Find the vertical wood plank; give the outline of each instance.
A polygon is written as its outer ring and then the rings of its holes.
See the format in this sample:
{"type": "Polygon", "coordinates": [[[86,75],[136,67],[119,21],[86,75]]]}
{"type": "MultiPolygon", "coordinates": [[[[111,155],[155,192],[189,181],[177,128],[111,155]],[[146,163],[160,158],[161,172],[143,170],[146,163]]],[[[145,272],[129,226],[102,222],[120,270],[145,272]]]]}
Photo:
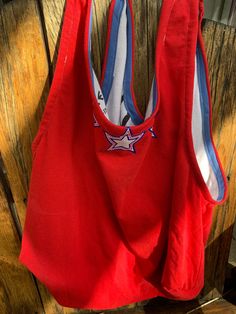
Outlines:
{"type": "Polygon", "coordinates": [[[98,78],[99,80],[101,76],[102,65],[104,60],[105,48],[107,32],[108,14],[109,13],[110,1],[108,0],[101,1],[93,0],[93,14],[92,37],[92,52],[91,50],[94,68],[98,78]]]}
{"type": "Polygon", "coordinates": [[[30,172],[32,164],[30,146],[33,138],[37,131],[37,115],[41,116],[42,112],[37,111],[38,103],[45,101],[41,98],[47,77],[47,65],[45,56],[44,45],[41,35],[36,7],[34,2],[28,0],[24,1],[16,0],[2,6],[0,10],[0,82],[1,86],[0,91],[0,109],[1,113],[0,126],[0,148],[6,169],[15,203],[17,204],[18,212],[22,226],[24,225],[25,211],[25,204],[29,183],[30,172]]]}
{"type": "Polygon", "coordinates": [[[43,36],[44,36],[45,46],[49,48],[49,55],[47,56],[53,70],[55,69],[56,62],[59,45],[59,40],[61,33],[63,18],[65,7],[65,0],[50,1],[48,0],[38,0],[38,4],[41,25],[43,36]]]}
{"type": "Polygon", "coordinates": [[[0,305],[0,313],[4,314],[11,313],[20,313],[24,314],[39,312],[37,313],[42,313],[44,309],[43,309],[39,295],[32,275],[18,262],[17,258],[19,254],[20,246],[20,240],[18,235],[6,200],[1,182],[0,183],[0,224],[1,228],[0,235],[0,305]]]}
{"type": "Polygon", "coordinates": [[[147,54],[148,58],[147,62],[148,66],[148,87],[147,91],[149,96],[154,73],[156,44],[156,37],[158,29],[160,13],[161,12],[162,0],[157,0],[159,1],[147,1],[147,10],[148,14],[147,19],[147,54]]]}
{"type": "Polygon", "coordinates": [[[206,22],[203,33],[207,55],[210,77],[212,100],[212,116],[213,137],[224,169],[229,181],[229,197],[227,201],[224,205],[216,207],[213,218],[211,232],[206,250],[205,287],[202,294],[208,299],[221,295],[223,290],[226,268],[228,260],[231,241],[236,212],[235,210],[236,206],[236,145],[235,141],[236,135],[236,93],[235,88],[236,66],[235,62],[236,54],[236,30],[227,26],[213,22],[206,22]]]}
{"type": "Polygon", "coordinates": [[[206,0],[204,1],[205,13],[205,18],[208,19],[216,21],[227,25],[236,27],[236,4],[234,0],[216,0],[214,1],[210,0],[206,0]]]}
{"type": "Polygon", "coordinates": [[[148,51],[149,53],[148,44],[148,11],[147,0],[143,1],[133,1],[133,12],[137,12],[134,15],[134,22],[135,28],[134,35],[135,37],[134,52],[134,89],[137,105],[142,113],[144,113],[148,102],[149,82],[149,61],[148,63],[149,58],[148,51]]]}
{"type": "Polygon", "coordinates": [[[162,0],[152,1],[147,0],[143,1],[133,1],[133,7],[135,27],[135,58],[134,81],[134,89],[138,106],[143,114],[144,114],[148,103],[150,94],[152,81],[154,73],[155,52],[156,48],[156,34],[158,29],[159,17],[161,9],[162,0]]]}

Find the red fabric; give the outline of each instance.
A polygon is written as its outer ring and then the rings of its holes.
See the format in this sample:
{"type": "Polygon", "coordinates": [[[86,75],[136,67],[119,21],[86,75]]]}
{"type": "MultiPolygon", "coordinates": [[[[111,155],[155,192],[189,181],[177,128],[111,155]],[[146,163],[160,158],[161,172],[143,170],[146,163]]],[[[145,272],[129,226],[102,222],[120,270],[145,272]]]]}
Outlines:
{"type": "Polygon", "coordinates": [[[201,15],[199,15],[199,0],[164,0],[158,31],[156,46],[156,68],[159,103],[153,115],[140,125],[130,127],[133,136],[143,134],[142,138],[135,144],[135,152],[118,150],[108,150],[111,145],[104,132],[117,136],[123,135],[127,127],[115,125],[106,118],[98,105],[93,92],[88,59],[88,37],[91,0],[67,0],[56,71],[39,129],[32,145],[33,163],[22,244],[19,260],[43,282],[61,306],[92,309],[110,309],[157,296],[162,296],[173,299],[188,300],[197,296],[204,285],[204,248],[210,231],[213,207],[217,204],[223,203],[227,196],[227,188],[221,202],[214,201],[210,195],[197,165],[191,137],[191,121],[194,68],[197,36],[202,41],[200,31],[201,15]],[[157,136],[152,138],[151,126],[157,136]],[[94,115],[99,125],[94,127],[94,115]]]}

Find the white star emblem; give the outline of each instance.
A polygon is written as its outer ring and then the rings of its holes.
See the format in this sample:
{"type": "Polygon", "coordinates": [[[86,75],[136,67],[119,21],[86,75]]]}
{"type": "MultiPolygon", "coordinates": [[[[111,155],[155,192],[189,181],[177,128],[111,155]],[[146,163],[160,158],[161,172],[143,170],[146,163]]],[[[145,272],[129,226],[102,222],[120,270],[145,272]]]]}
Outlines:
{"type": "Polygon", "coordinates": [[[124,134],[118,137],[117,136],[113,136],[109,134],[106,131],[105,134],[107,139],[110,143],[111,145],[108,149],[109,151],[116,150],[121,150],[130,151],[136,153],[134,144],[136,144],[143,136],[145,132],[142,132],[141,134],[133,136],[131,132],[130,128],[127,128],[124,134]]]}

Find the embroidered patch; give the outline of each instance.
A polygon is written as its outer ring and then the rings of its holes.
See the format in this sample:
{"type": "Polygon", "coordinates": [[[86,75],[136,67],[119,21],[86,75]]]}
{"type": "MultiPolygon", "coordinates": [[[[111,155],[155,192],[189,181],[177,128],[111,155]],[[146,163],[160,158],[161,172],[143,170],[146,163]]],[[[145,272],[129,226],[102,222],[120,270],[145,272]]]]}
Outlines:
{"type": "Polygon", "coordinates": [[[133,136],[131,132],[130,128],[127,128],[124,134],[120,136],[113,136],[109,134],[106,131],[105,134],[107,139],[111,145],[108,149],[109,151],[118,150],[130,151],[135,153],[136,152],[135,148],[135,144],[142,138],[145,132],[142,132],[141,134],[133,136]]]}

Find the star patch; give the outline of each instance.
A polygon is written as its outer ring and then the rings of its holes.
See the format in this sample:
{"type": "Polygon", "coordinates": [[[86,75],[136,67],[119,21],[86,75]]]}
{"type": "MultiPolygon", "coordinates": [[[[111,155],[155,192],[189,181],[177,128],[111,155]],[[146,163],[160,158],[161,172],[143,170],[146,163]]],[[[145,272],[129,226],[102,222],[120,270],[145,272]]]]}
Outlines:
{"type": "Polygon", "coordinates": [[[135,144],[142,138],[145,132],[142,132],[141,134],[133,136],[131,132],[130,128],[127,128],[124,134],[120,136],[113,136],[109,134],[106,131],[105,134],[107,139],[111,145],[108,149],[108,151],[119,150],[130,151],[134,153],[136,152],[135,148],[135,144]]]}

